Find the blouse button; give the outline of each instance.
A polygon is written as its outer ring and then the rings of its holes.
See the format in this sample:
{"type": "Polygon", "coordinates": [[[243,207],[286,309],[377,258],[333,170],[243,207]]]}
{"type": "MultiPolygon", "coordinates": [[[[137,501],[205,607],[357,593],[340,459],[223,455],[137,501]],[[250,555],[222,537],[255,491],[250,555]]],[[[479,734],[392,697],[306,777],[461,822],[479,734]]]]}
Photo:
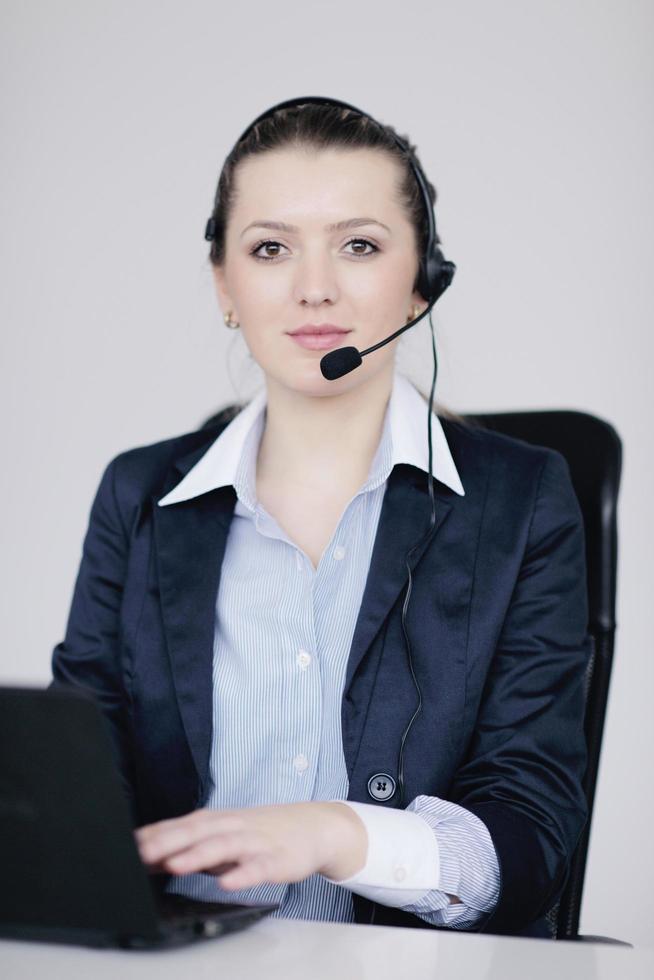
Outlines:
{"type": "Polygon", "coordinates": [[[297,656],[297,661],[298,665],[302,668],[306,668],[310,664],[311,660],[311,655],[302,649],[297,656]]]}
{"type": "Polygon", "coordinates": [[[308,760],[304,754],[297,754],[293,761],[293,764],[297,772],[303,772],[307,769],[309,764],[308,760]]]}
{"type": "Polygon", "coordinates": [[[398,882],[402,882],[406,877],[406,869],[403,867],[398,867],[394,869],[393,876],[394,880],[398,882]]]}
{"type": "Polygon", "coordinates": [[[341,546],[336,546],[333,551],[333,555],[334,559],[339,560],[343,559],[345,555],[345,549],[341,546]]]}

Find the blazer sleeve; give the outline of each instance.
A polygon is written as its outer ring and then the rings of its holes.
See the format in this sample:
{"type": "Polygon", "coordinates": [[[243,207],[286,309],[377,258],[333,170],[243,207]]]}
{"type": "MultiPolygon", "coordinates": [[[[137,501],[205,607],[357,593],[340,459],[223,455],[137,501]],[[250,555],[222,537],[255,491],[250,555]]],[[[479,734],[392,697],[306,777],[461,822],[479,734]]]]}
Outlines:
{"type": "Polygon", "coordinates": [[[133,775],[130,758],[126,705],[127,693],[124,686],[120,655],[120,611],[127,566],[128,536],[121,520],[115,493],[115,458],[105,468],[92,505],[64,639],[54,649],[52,657],[52,687],[71,686],[82,688],[98,702],[108,724],[119,773],[134,819],[136,815],[133,788],[133,775]]]}
{"type": "Polygon", "coordinates": [[[588,601],[583,520],[566,460],[559,452],[547,449],[533,508],[522,562],[484,688],[473,735],[455,778],[450,798],[480,818],[487,826],[500,863],[500,892],[495,908],[476,931],[515,932],[545,914],[558,898],[567,878],[570,859],[588,816],[582,781],[587,762],[584,730],[585,682],[593,642],[588,633],[588,601]]]}

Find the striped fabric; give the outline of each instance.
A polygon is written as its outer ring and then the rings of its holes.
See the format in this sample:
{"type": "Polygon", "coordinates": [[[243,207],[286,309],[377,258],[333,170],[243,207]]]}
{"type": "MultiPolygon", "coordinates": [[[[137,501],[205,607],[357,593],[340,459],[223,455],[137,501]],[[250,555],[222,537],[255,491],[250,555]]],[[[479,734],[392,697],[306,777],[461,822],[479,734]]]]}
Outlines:
{"type": "MultiPolygon", "coordinates": [[[[425,402],[410,382],[396,371],[380,442],[366,482],[348,503],[317,568],[256,500],[256,457],[265,422],[265,391],[261,392],[228,425],[198,463],[158,505],[170,504],[231,483],[238,494],[222,566],[216,609],[213,667],[213,734],[210,767],[211,785],[203,806],[220,809],[317,800],[347,800],[348,781],[341,736],[341,704],[348,656],[363,595],[388,476],[396,462],[408,462],[428,470],[425,402]]],[[[440,886],[406,909],[433,924],[461,928],[471,927],[494,906],[498,896],[499,871],[494,848],[485,825],[466,809],[434,797],[418,796],[408,807],[426,820],[437,837],[440,856],[440,886]],[[447,893],[460,896],[461,903],[450,905],[447,893]]],[[[281,903],[275,917],[354,922],[352,891],[358,891],[355,882],[344,887],[316,874],[296,884],[266,884],[237,891],[224,891],[210,874],[192,874],[170,880],[167,890],[210,901],[281,903]]],[[[432,413],[435,475],[459,494],[464,492],[437,416],[432,413]]]]}

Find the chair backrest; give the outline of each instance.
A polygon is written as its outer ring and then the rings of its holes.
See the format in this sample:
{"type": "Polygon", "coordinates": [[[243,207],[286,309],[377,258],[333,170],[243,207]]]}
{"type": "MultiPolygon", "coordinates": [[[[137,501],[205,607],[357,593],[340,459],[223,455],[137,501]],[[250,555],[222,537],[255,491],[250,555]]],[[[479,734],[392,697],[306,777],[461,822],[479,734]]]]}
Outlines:
{"type": "Polygon", "coordinates": [[[548,917],[553,938],[572,939],[578,936],[580,911],[599,762],[614,649],[617,552],[617,508],[622,462],[622,443],[615,429],[607,422],[587,413],[569,410],[506,412],[463,416],[466,420],[524,441],[558,450],[567,459],[574,488],[579,501],[585,528],[589,608],[588,628],[594,647],[586,678],[585,730],[588,752],[588,763],[583,785],[588,805],[589,817],[572,858],[567,882],[558,902],[549,912],[548,917]]]}
{"type": "MultiPolygon", "coordinates": [[[[585,531],[589,610],[588,631],[592,638],[593,648],[586,678],[585,730],[588,753],[588,764],[583,784],[588,806],[589,817],[572,857],[568,879],[559,900],[547,915],[552,936],[559,939],[572,939],[578,936],[580,910],[614,647],[617,555],[617,508],[622,462],[622,443],[615,429],[607,422],[587,413],[569,410],[545,410],[467,415],[463,419],[473,425],[495,430],[530,443],[549,447],[559,451],[567,460],[583,518],[585,531]]],[[[205,421],[203,429],[226,424],[241,410],[241,405],[229,405],[205,421]]]]}

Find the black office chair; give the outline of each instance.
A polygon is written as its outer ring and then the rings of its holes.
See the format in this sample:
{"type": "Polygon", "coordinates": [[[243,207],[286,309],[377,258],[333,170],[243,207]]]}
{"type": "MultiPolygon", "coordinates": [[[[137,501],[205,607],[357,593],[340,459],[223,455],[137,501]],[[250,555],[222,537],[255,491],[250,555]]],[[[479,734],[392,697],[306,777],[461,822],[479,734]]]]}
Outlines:
{"type": "MultiPolygon", "coordinates": [[[[583,784],[588,806],[589,817],[572,858],[568,880],[559,900],[547,915],[553,939],[596,941],[628,945],[619,940],[596,936],[580,936],[578,932],[581,903],[599,762],[614,648],[617,551],[617,508],[622,462],[622,443],[614,428],[608,423],[588,413],[570,410],[546,410],[479,414],[462,416],[467,423],[498,431],[527,442],[556,449],[567,459],[585,526],[589,611],[588,631],[593,639],[593,650],[586,678],[585,730],[588,753],[588,764],[583,784]]],[[[226,424],[239,413],[241,405],[229,405],[205,421],[203,429],[226,424]]]]}
{"type": "Polygon", "coordinates": [[[572,858],[568,880],[560,899],[547,915],[553,937],[558,939],[621,942],[601,937],[579,935],[578,930],[590,832],[614,648],[617,551],[617,508],[622,462],[622,443],[615,429],[608,423],[588,413],[569,410],[548,410],[494,413],[463,416],[468,421],[528,442],[558,450],[567,460],[583,517],[585,529],[589,609],[588,631],[592,637],[594,648],[586,678],[585,730],[588,753],[588,764],[583,784],[588,806],[589,817],[572,858]]]}

